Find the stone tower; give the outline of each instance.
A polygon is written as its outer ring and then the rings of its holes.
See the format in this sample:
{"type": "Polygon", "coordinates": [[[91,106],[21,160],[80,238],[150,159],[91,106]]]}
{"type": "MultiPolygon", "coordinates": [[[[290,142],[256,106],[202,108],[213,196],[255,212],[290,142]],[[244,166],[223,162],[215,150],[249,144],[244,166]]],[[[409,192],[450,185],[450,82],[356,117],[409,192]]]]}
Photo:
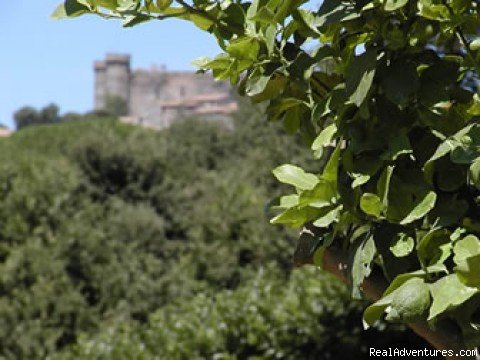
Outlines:
{"type": "Polygon", "coordinates": [[[130,59],[130,55],[107,54],[107,55],[104,61],[97,61],[94,63],[95,79],[95,110],[104,109],[106,106],[106,102],[109,97],[113,96],[123,98],[128,107],[130,100],[130,85],[131,80],[130,59]]]}

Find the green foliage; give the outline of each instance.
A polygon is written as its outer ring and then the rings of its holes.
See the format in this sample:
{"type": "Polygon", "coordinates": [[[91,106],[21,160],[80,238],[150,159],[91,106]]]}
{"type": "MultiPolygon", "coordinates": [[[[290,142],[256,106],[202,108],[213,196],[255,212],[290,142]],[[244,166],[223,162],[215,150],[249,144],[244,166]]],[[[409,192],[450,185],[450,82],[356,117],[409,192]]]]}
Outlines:
{"type": "Polygon", "coordinates": [[[122,97],[113,95],[111,95],[106,97],[105,102],[105,111],[113,116],[124,116],[128,114],[128,106],[126,102],[122,97]]]}
{"type": "Polygon", "coordinates": [[[357,265],[349,268],[354,288],[358,288],[373,268],[382,271],[387,281],[397,285],[381,299],[366,316],[368,323],[385,316],[388,320],[405,321],[419,317],[435,324],[449,319],[455,321],[470,345],[480,345],[475,317],[475,299],[479,298],[478,271],[480,254],[475,246],[465,259],[453,253],[458,242],[468,237],[476,243],[480,235],[478,170],[480,157],[479,96],[472,87],[465,86],[472,78],[478,78],[480,59],[479,39],[480,15],[477,1],[434,0],[360,1],[342,2],[326,0],[314,11],[302,7],[303,1],[256,0],[241,2],[198,0],[191,4],[183,1],[163,2],[136,0],[117,2],[68,0],[53,13],[56,18],[77,16],[86,13],[122,19],[124,26],[131,26],[147,20],[175,17],[187,20],[216,37],[223,52],[214,59],[200,59],[196,63],[201,70],[212,72],[216,79],[228,79],[239,88],[240,93],[257,102],[267,102],[266,113],[271,121],[282,119],[288,132],[299,131],[318,157],[327,160],[324,170],[307,173],[290,165],[284,165],[273,172],[280,181],[293,186],[294,192],[279,203],[283,211],[271,221],[296,227],[313,224],[320,239],[320,246],[336,246],[346,250],[357,265]],[[412,239],[406,249],[390,246],[398,241],[401,233],[412,239]],[[416,278],[397,284],[395,280],[407,278],[409,273],[416,278]],[[442,266],[442,271],[428,272],[430,266],[442,266]],[[419,298],[406,296],[418,290],[419,298]]]}
{"type": "Polygon", "coordinates": [[[202,291],[206,294],[225,288],[235,288],[263,263],[274,262],[286,273],[290,266],[289,242],[294,238],[280,229],[269,226],[263,208],[269,197],[279,192],[274,181],[265,181],[270,164],[284,162],[287,155],[278,149],[278,140],[300,159],[305,158],[300,145],[283,136],[273,139],[268,136],[270,131],[266,123],[254,133],[248,123],[237,122],[237,130],[233,132],[219,125],[192,120],[176,124],[162,133],[120,124],[113,120],[94,120],[26,128],[0,143],[0,212],[2,219],[0,230],[0,355],[9,358],[41,358],[75,341],[80,332],[92,333],[106,324],[134,321],[145,322],[151,312],[176,299],[187,299],[202,291]],[[258,167],[262,167],[264,172],[254,177],[258,167]]]}
{"type": "Polygon", "coordinates": [[[54,104],[51,104],[46,106],[39,111],[31,107],[23,107],[16,111],[14,115],[14,119],[18,130],[27,126],[45,124],[51,124],[56,123],[60,121],[59,114],[59,110],[58,106],[54,104]]]}
{"type": "MultiPolygon", "coordinates": [[[[115,358],[131,358],[166,352],[173,359],[220,353],[232,357],[248,354],[270,358],[284,354],[291,358],[308,357],[311,351],[336,353],[349,346],[353,357],[365,353],[364,343],[374,344],[381,339],[376,330],[360,331],[360,306],[348,304],[347,289],[325,275],[306,269],[289,280],[291,265],[291,244],[295,235],[268,224],[265,203],[282,192],[275,180],[267,175],[270,168],[291,158],[304,168],[312,167],[301,144],[265,122],[259,122],[258,111],[252,109],[235,119],[235,131],[213,123],[192,120],[176,123],[171,128],[158,132],[121,124],[113,120],[79,121],[27,128],[0,142],[0,306],[0,356],[9,359],[31,359],[52,357],[61,350],[66,358],[87,358],[99,355],[115,358]],[[87,354],[90,344],[94,344],[95,352],[87,354]],[[109,342],[111,351],[101,347],[109,342]],[[272,138],[271,131],[278,131],[278,136],[272,138]]],[[[389,344],[400,342],[405,347],[405,334],[401,327],[390,333],[389,344]]],[[[458,245],[459,263],[465,251],[458,245]]]]}
{"type": "Polygon", "coordinates": [[[85,136],[68,150],[73,160],[80,168],[86,179],[85,185],[99,197],[103,196],[116,195],[126,200],[131,201],[145,200],[156,186],[162,183],[165,161],[164,141],[157,136],[143,132],[134,132],[124,137],[120,136],[115,130],[104,129],[104,131],[97,133],[90,133],[85,136]]]}
{"type": "Polygon", "coordinates": [[[61,122],[67,122],[83,120],[98,120],[101,118],[113,119],[115,117],[122,115],[126,112],[125,107],[125,102],[120,99],[113,97],[109,99],[110,111],[97,111],[92,113],[82,114],[71,112],[61,115],[59,113],[59,107],[55,104],[50,104],[38,110],[30,106],[26,106],[19,109],[14,113],[14,117],[17,129],[20,130],[26,127],[47,124],[53,124],[61,122]]]}
{"type": "MultiPolygon", "coordinates": [[[[333,279],[329,275],[307,268],[294,272],[287,282],[282,274],[270,267],[256,273],[254,277],[235,291],[222,291],[211,297],[200,294],[186,301],[180,300],[157,311],[150,318],[148,326],[110,326],[93,338],[83,336],[78,344],[59,355],[56,359],[114,359],[153,358],[159,354],[166,359],[245,359],[249,358],[266,359],[314,359],[323,358],[368,359],[368,346],[379,346],[382,342],[382,333],[379,328],[363,332],[360,323],[360,304],[350,302],[346,287],[333,279]]],[[[415,335],[402,333],[398,330],[389,331],[390,345],[399,344],[408,347],[415,335]]]]}

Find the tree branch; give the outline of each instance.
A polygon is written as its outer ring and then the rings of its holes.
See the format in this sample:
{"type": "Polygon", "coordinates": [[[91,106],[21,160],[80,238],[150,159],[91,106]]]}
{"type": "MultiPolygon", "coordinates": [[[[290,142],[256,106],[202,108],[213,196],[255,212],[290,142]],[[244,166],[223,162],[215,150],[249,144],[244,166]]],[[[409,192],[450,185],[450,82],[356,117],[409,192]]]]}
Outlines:
{"type": "MultiPolygon", "coordinates": [[[[452,350],[457,353],[461,350],[465,350],[458,335],[441,329],[432,330],[425,321],[407,324],[416,334],[424,339],[435,348],[439,350],[452,350]]],[[[347,256],[339,249],[334,247],[330,247],[325,249],[323,256],[323,261],[322,268],[331,273],[343,282],[348,284],[347,261],[347,256]]],[[[387,287],[387,284],[384,278],[378,275],[373,274],[362,283],[362,289],[367,298],[372,301],[376,301],[380,298],[387,287]]],[[[449,360],[472,359],[476,359],[475,356],[470,357],[448,356],[445,358],[449,360]]]]}

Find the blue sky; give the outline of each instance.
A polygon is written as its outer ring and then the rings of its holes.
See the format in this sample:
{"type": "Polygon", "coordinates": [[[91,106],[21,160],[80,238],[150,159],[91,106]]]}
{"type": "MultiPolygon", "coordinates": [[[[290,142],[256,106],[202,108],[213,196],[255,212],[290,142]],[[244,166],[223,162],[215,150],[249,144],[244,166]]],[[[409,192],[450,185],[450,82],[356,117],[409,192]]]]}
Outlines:
{"type": "Polygon", "coordinates": [[[169,70],[194,70],[190,62],[199,56],[214,56],[220,51],[213,37],[197,29],[188,22],[177,20],[158,21],[139,25],[133,28],[124,29],[118,21],[101,19],[91,16],[86,16],[70,20],[56,21],[49,19],[50,14],[61,0],[17,0],[0,2],[0,12],[3,16],[0,22],[0,47],[2,51],[0,58],[0,123],[13,127],[12,113],[24,105],[42,107],[53,102],[59,105],[62,113],[70,111],[84,112],[93,108],[93,60],[102,59],[107,52],[126,53],[132,54],[132,64],[134,68],[164,64],[169,70]]]}

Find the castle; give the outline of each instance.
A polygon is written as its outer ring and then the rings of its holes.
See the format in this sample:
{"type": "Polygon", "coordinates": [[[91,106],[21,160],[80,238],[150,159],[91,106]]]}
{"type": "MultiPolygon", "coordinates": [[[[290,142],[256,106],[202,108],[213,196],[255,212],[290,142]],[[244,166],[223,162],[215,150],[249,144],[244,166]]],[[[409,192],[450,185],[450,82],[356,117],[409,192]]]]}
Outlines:
{"type": "Polygon", "coordinates": [[[95,80],[95,110],[106,109],[108,102],[114,99],[123,101],[127,116],[123,117],[124,121],[157,128],[163,128],[169,126],[176,118],[190,116],[201,116],[207,119],[227,119],[231,113],[237,109],[237,103],[234,99],[231,86],[227,83],[215,81],[210,75],[191,72],[177,72],[167,71],[163,68],[153,68],[149,70],[131,70],[130,63],[130,56],[121,54],[107,54],[105,60],[94,62],[95,80]]]}

